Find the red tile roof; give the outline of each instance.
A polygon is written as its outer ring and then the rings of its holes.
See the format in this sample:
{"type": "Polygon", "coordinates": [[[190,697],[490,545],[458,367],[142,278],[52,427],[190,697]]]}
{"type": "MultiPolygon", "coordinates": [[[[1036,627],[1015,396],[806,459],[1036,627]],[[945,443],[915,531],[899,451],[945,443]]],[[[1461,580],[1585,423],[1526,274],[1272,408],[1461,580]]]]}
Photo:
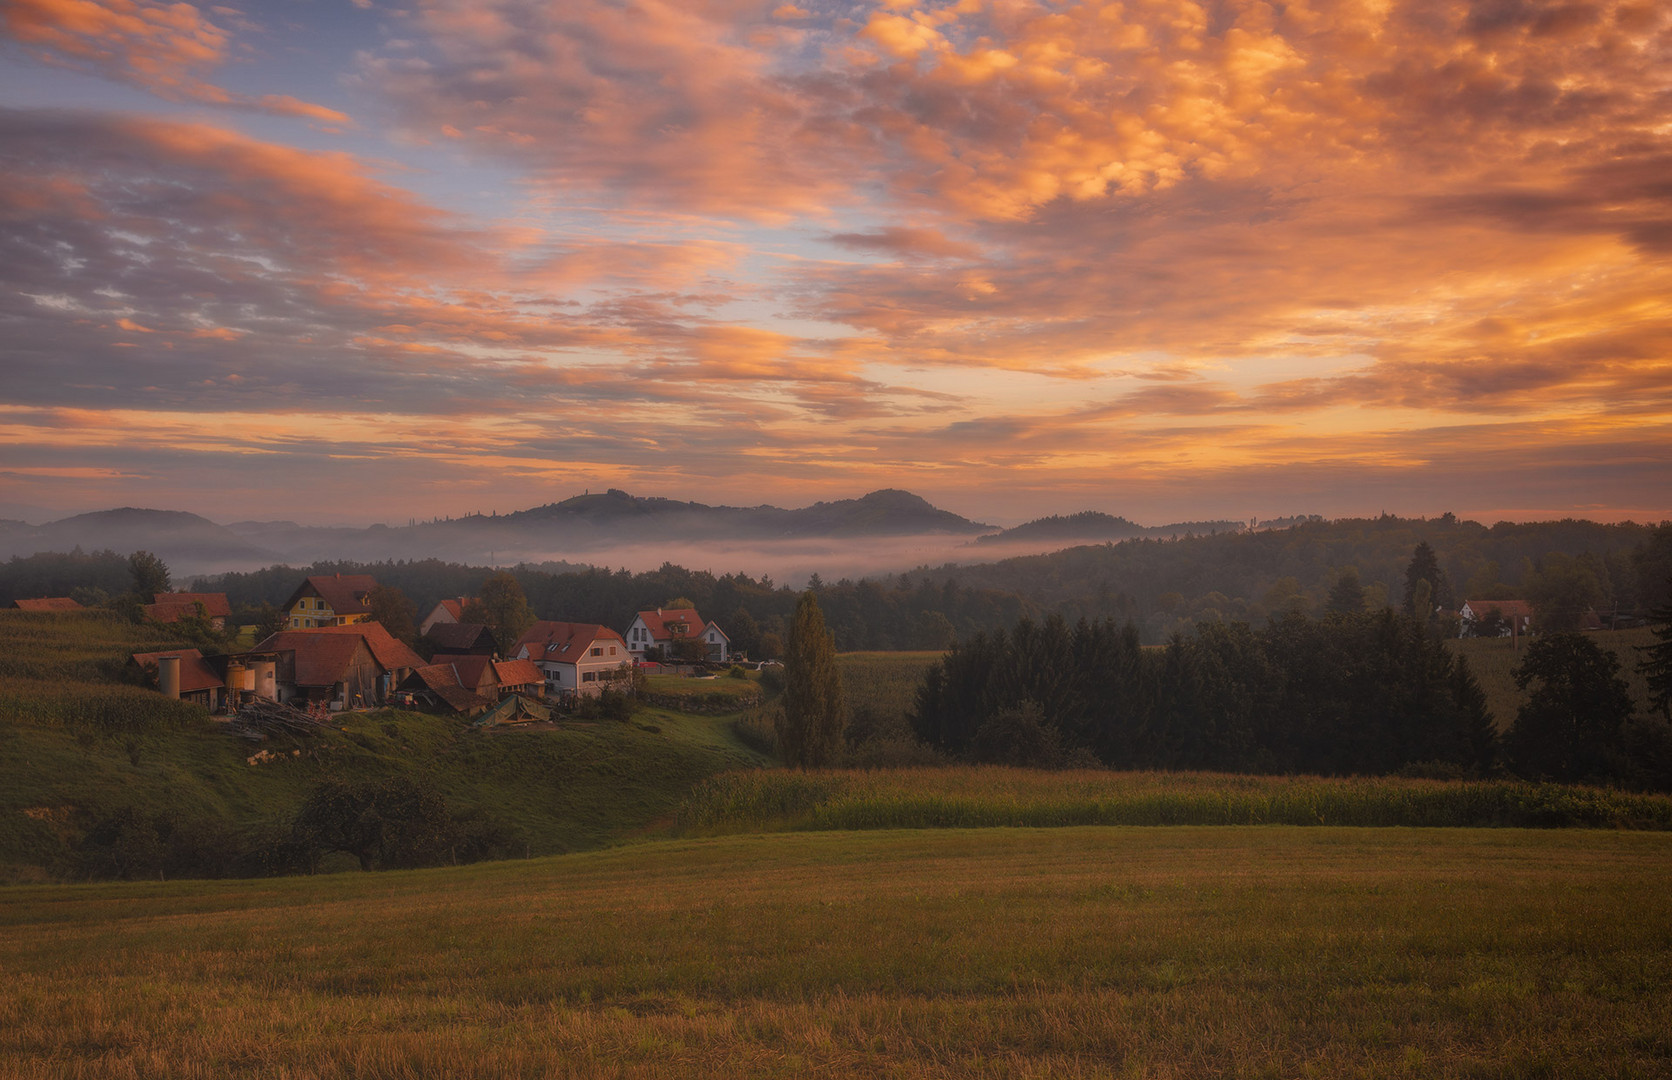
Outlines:
{"type": "Polygon", "coordinates": [[[677,638],[696,637],[701,633],[704,626],[703,620],[695,609],[669,609],[638,612],[638,616],[645,624],[651,635],[653,641],[671,641],[677,638]],[[672,626],[684,623],[684,629],[676,634],[672,626]]]}
{"type": "Polygon", "coordinates": [[[586,655],[587,648],[595,641],[601,639],[625,645],[625,640],[614,630],[597,624],[548,621],[535,622],[510,651],[515,657],[527,646],[530,659],[537,662],[546,661],[574,662],[586,655]]]}
{"type": "Polygon", "coordinates": [[[1528,602],[1517,600],[1465,600],[1464,605],[1470,608],[1476,617],[1482,617],[1495,608],[1506,618],[1529,618],[1534,614],[1528,602]]]}
{"type": "Polygon", "coordinates": [[[490,671],[493,662],[491,657],[473,654],[445,654],[439,653],[431,658],[431,666],[449,664],[456,670],[460,684],[473,689],[481,685],[484,674],[490,671]]]}
{"type": "Polygon", "coordinates": [[[172,592],[155,594],[154,603],[158,605],[175,604],[183,605],[189,608],[193,605],[199,603],[203,604],[206,617],[231,617],[232,611],[225,593],[172,592]]]}
{"type": "Polygon", "coordinates": [[[296,603],[310,589],[321,597],[336,615],[368,614],[370,609],[365,601],[366,594],[376,587],[376,580],[370,575],[336,575],[309,576],[284,605],[285,610],[293,609],[296,603]]]}
{"type": "Polygon", "coordinates": [[[463,607],[465,602],[465,598],[459,598],[455,599],[445,599],[440,602],[440,606],[452,616],[455,621],[462,620],[463,607]]]}
{"type": "Polygon", "coordinates": [[[187,693],[225,686],[224,681],[204,659],[199,650],[194,648],[135,654],[131,658],[152,678],[158,678],[159,662],[163,657],[176,656],[180,658],[180,693],[187,693]]]}
{"type": "Polygon", "coordinates": [[[251,650],[258,652],[294,652],[295,680],[298,685],[315,687],[332,685],[343,680],[357,651],[365,646],[365,639],[359,635],[348,635],[320,632],[329,628],[302,630],[285,630],[270,636],[251,650]]]}
{"type": "Polygon", "coordinates": [[[414,675],[424,686],[456,711],[464,712],[477,707],[486,708],[494,703],[459,684],[457,672],[451,663],[441,663],[422,666],[414,670],[414,675]]]}
{"type": "Polygon", "coordinates": [[[531,660],[514,660],[494,662],[494,667],[498,683],[503,687],[525,686],[544,682],[544,673],[531,660]]]}
{"type": "Polygon", "coordinates": [[[342,635],[356,635],[362,637],[378,662],[388,670],[392,671],[398,668],[415,668],[424,664],[424,660],[402,642],[395,638],[378,622],[363,621],[358,623],[293,631],[297,633],[320,633],[342,635]]]}
{"type": "Polygon", "coordinates": [[[68,597],[49,597],[45,598],[18,599],[14,601],[15,607],[20,610],[40,612],[65,611],[82,609],[83,605],[68,597]]]}

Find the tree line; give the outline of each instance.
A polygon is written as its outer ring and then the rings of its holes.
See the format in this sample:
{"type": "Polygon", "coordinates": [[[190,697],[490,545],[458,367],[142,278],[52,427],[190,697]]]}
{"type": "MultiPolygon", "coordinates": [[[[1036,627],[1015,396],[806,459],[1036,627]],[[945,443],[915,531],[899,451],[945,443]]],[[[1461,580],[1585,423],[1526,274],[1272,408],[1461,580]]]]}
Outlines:
{"type": "Polygon", "coordinates": [[[1488,776],[1506,772],[1531,779],[1672,788],[1672,728],[1661,718],[1636,716],[1616,658],[1583,634],[1554,633],[1530,642],[1514,677],[1529,697],[1503,739],[1469,666],[1424,619],[1385,607],[1375,612],[1333,613],[1317,620],[1293,611],[1257,629],[1245,623],[1211,623],[1173,636],[1162,649],[1142,647],[1136,627],[1109,619],[1068,622],[1056,615],[957,643],[926,676],[910,720],[919,738],[948,755],[978,761],[1033,766],[1098,765],[1116,768],[1342,775],[1407,774],[1440,777],[1488,776]]]}

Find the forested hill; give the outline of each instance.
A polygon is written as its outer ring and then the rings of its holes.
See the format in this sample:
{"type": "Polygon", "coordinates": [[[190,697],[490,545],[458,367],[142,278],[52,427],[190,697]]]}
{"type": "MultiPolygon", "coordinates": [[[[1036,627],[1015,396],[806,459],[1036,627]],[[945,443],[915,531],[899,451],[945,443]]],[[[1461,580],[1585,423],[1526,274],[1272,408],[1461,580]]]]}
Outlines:
{"type": "MultiPolygon", "coordinates": [[[[1022,616],[1108,617],[1136,623],[1146,643],[1160,643],[1174,630],[1209,621],[1246,621],[1260,626],[1275,611],[1321,613],[1344,572],[1357,572],[1365,607],[1402,606],[1407,567],[1419,542],[1434,548],[1451,600],[1521,598],[1557,605],[1563,610],[1642,610],[1672,601],[1672,523],[1653,526],[1566,521],[1489,527],[1448,517],[1425,520],[1390,517],[1306,523],[1284,530],[1211,535],[1168,541],[1138,539],[980,565],[932,567],[875,579],[818,583],[822,607],[841,649],[933,649],[981,631],[1009,628],[1022,616]]],[[[672,564],[641,574],[546,563],[513,570],[538,617],[597,622],[624,630],[635,612],[687,597],[746,650],[766,632],[782,633],[797,594],[763,576],[692,571],[672,564]]],[[[281,603],[309,573],[367,573],[403,591],[423,613],[441,598],[473,595],[491,571],[485,567],[431,559],[414,561],[337,561],[196,579],[197,589],[227,592],[234,606],[281,603]]],[[[0,564],[0,606],[20,596],[69,595],[79,583],[114,594],[123,586],[126,559],[113,552],[87,556],[34,556],[0,564]]]]}
{"type": "Polygon", "coordinates": [[[984,545],[1002,545],[1008,543],[1060,542],[1075,543],[1118,541],[1142,536],[1167,538],[1206,535],[1243,529],[1244,522],[1228,520],[1182,522],[1159,526],[1142,526],[1125,518],[1096,511],[1084,511],[1069,515],[1055,515],[1030,521],[1003,531],[978,537],[976,543],[984,545]]]}
{"type": "Polygon", "coordinates": [[[1449,583],[1449,600],[1557,597],[1566,606],[1637,610],[1666,600],[1666,583],[1672,576],[1672,525],[1603,524],[1579,520],[1486,526],[1448,514],[1435,519],[1379,518],[1304,522],[1289,529],[1200,536],[1173,541],[1136,539],[990,563],[919,571],[919,576],[939,583],[1016,593],[1049,612],[1137,620],[1147,641],[1158,641],[1184,621],[1261,621],[1275,609],[1323,610],[1330,590],[1345,570],[1355,570],[1371,605],[1400,604],[1414,547],[1424,541],[1433,548],[1449,583]]]}

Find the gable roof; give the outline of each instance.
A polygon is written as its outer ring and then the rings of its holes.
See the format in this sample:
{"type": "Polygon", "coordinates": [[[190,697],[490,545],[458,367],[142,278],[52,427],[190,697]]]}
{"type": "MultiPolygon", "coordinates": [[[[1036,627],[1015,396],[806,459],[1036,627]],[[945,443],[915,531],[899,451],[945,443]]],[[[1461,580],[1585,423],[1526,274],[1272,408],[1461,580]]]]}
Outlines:
{"type": "Polygon", "coordinates": [[[440,601],[438,606],[451,615],[455,622],[462,620],[463,607],[465,602],[465,598],[458,598],[454,599],[444,599],[440,601]]]}
{"type": "Polygon", "coordinates": [[[363,648],[371,652],[364,638],[358,634],[348,635],[329,632],[339,628],[318,628],[305,630],[286,630],[273,634],[253,648],[255,652],[290,652],[294,653],[295,682],[302,686],[329,686],[343,679],[357,652],[363,648]]]}
{"type": "Polygon", "coordinates": [[[702,634],[706,636],[710,630],[719,635],[719,637],[729,643],[729,637],[714,621],[709,621],[703,628],[702,634]]]}
{"type": "Polygon", "coordinates": [[[134,654],[131,659],[153,677],[157,677],[161,658],[176,656],[180,658],[180,693],[187,693],[225,686],[225,682],[205,660],[198,649],[193,648],[134,654]]]}
{"type": "Polygon", "coordinates": [[[424,660],[402,642],[392,636],[380,623],[368,621],[340,626],[321,627],[293,632],[302,633],[318,633],[342,635],[355,635],[363,638],[373,655],[382,666],[391,671],[398,668],[415,668],[424,664],[424,660]]]}
{"type": "Polygon", "coordinates": [[[1519,600],[1465,600],[1464,604],[1477,617],[1482,617],[1495,608],[1506,618],[1530,618],[1533,613],[1529,603],[1519,600]]]}
{"type": "Polygon", "coordinates": [[[536,662],[575,662],[584,657],[589,646],[599,639],[615,642],[625,646],[625,641],[619,633],[600,624],[541,621],[535,623],[517,642],[511,653],[515,657],[526,647],[529,653],[529,659],[536,662]]]}
{"type": "Polygon", "coordinates": [[[425,635],[442,652],[459,652],[481,647],[497,648],[497,643],[488,627],[481,624],[453,622],[433,624],[425,635]]]}
{"type": "Polygon", "coordinates": [[[174,622],[181,618],[196,615],[196,605],[202,604],[205,618],[228,618],[232,614],[229,602],[225,593],[208,593],[176,592],[155,594],[155,602],[144,606],[145,615],[154,621],[163,623],[174,622]]]}
{"type": "Polygon", "coordinates": [[[705,624],[695,608],[675,609],[657,609],[651,611],[638,611],[638,618],[643,621],[654,641],[670,641],[678,638],[699,636],[705,624]],[[685,629],[677,634],[671,627],[684,624],[685,629]]]}
{"type": "Polygon", "coordinates": [[[337,574],[309,576],[293,593],[283,606],[287,610],[293,608],[298,600],[310,589],[322,598],[336,615],[367,614],[370,610],[365,600],[366,594],[376,587],[376,580],[370,575],[348,575],[337,574]]]}
{"type": "Polygon", "coordinates": [[[47,597],[43,598],[18,599],[13,602],[18,610],[41,612],[78,610],[84,608],[81,604],[69,597],[47,597]]]}
{"type": "Polygon", "coordinates": [[[534,662],[524,659],[504,661],[495,661],[494,668],[499,686],[518,686],[544,682],[545,675],[534,662]]]}
{"type": "Polygon", "coordinates": [[[484,674],[491,672],[493,661],[491,657],[474,654],[448,654],[438,653],[430,660],[430,666],[447,665],[455,669],[460,684],[473,689],[482,683],[484,674]]]}
{"type": "Polygon", "coordinates": [[[474,708],[487,708],[494,702],[459,684],[458,673],[450,662],[422,666],[414,670],[413,675],[402,685],[410,685],[413,679],[419,680],[423,686],[456,711],[466,712],[474,708]]]}

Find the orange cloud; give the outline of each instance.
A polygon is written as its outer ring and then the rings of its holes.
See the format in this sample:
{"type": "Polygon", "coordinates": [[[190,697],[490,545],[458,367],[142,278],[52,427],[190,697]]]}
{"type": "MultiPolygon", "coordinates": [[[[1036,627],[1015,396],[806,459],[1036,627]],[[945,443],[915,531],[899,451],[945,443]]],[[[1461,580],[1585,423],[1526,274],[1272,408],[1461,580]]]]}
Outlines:
{"type": "MultiPolygon", "coordinates": [[[[147,90],[166,99],[250,108],[279,115],[307,118],[338,124],[352,123],[347,114],[285,95],[269,95],[253,98],[233,93],[204,79],[204,75],[226,62],[232,41],[230,32],[189,3],[160,0],[9,0],[0,11],[6,30],[18,41],[48,61],[87,68],[147,90]]],[[[239,19],[233,9],[213,9],[227,19],[239,19]]]]}

